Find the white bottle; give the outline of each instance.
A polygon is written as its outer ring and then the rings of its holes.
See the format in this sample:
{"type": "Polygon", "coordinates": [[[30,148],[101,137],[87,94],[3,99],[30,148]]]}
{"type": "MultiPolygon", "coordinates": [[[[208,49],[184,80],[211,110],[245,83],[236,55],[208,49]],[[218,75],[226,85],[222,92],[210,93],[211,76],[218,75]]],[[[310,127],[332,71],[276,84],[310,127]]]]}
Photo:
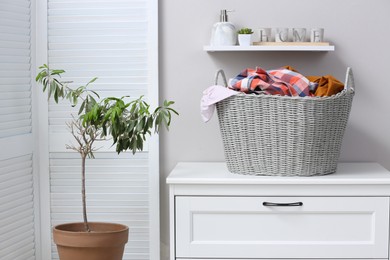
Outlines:
{"type": "Polygon", "coordinates": [[[220,18],[220,22],[218,22],[213,25],[211,38],[210,43],[211,46],[229,46],[236,45],[237,43],[237,34],[236,29],[234,25],[228,21],[227,11],[225,10],[221,10],[220,18]]]}

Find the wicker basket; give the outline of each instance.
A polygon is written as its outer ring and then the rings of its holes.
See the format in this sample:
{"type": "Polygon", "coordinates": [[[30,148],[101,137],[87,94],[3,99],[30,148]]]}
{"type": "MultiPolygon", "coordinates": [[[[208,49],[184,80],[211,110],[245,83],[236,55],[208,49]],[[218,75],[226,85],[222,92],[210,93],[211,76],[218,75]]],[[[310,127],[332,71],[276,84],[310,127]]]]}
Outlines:
{"type": "MultiPolygon", "coordinates": [[[[227,165],[230,172],[239,174],[283,176],[306,176],[330,174],[336,171],[343,136],[347,123],[354,94],[354,82],[351,68],[348,68],[346,74],[345,89],[338,94],[328,97],[295,97],[271,95],[260,95],[240,93],[217,103],[217,109],[227,165]]],[[[219,70],[216,75],[216,84],[220,74],[223,78],[226,86],[226,79],[222,70],[219,70]]]]}

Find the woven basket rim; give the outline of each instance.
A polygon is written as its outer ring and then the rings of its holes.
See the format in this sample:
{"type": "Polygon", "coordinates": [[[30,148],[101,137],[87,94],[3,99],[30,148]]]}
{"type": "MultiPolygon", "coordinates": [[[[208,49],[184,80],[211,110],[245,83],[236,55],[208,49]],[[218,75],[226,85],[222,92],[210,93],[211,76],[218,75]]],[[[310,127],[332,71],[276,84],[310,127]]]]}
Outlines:
{"type": "Polygon", "coordinates": [[[331,99],[335,99],[348,94],[354,94],[356,90],[352,89],[345,89],[331,96],[307,96],[303,97],[297,96],[286,96],[288,95],[283,96],[279,94],[274,95],[270,94],[261,94],[252,93],[248,94],[243,92],[240,92],[239,93],[231,97],[237,96],[242,97],[265,98],[276,99],[288,99],[293,100],[291,99],[306,100],[310,100],[321,101],[331,99]]]}

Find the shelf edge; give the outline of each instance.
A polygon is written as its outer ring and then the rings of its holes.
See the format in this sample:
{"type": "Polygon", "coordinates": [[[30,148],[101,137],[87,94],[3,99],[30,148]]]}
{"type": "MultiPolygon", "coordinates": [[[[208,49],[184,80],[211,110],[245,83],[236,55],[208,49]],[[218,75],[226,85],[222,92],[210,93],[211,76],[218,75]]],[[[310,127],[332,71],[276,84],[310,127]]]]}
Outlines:
{"type": "Polygon", "coordinates": [[[209,52],[221,52],[244,51],[305,51],[318,52],[316,51],[323,52],[333,51],[335,50],[335,46],[334,45],[324,46],[312,45],[314,46],[257,46],[253,45],[249,46],[215,46],[205,45],[204,47],[203,45],[203,50],[209,52]]]}

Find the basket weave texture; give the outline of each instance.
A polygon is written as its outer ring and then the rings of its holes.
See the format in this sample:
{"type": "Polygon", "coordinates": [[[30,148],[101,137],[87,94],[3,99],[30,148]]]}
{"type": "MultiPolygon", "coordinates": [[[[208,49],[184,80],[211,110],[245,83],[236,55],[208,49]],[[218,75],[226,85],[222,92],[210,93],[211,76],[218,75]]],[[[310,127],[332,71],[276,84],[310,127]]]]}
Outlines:
{"type": "Polygon", "coordinates": [[[348,68],[345,82],[346,88],[341,92],[330,97],[294,97],[270,95],[260,95],[240,93],[217,103],[217,110],[228,170],[233,173],[255,175],[290,176],[309,176],[330,174],[336,171],[343,137],[351,108],[354,92],[354,84],[352,70],[348,68]]]}

